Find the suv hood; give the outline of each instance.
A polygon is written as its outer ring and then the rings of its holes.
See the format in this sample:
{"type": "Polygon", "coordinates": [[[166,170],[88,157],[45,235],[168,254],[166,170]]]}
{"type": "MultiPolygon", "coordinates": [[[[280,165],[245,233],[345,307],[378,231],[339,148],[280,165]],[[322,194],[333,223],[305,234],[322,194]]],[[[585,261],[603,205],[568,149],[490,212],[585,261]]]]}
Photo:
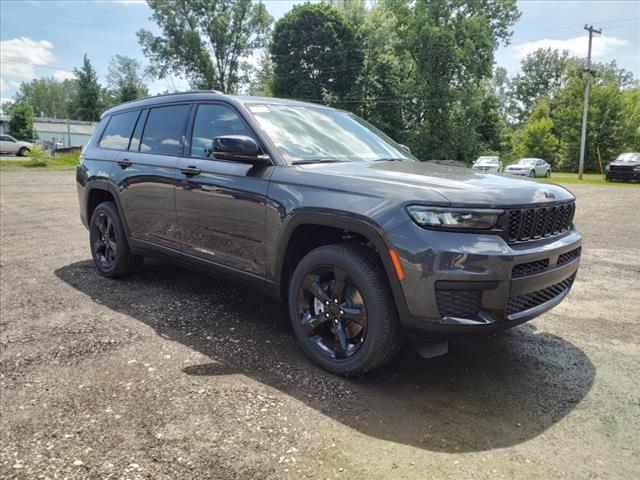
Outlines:
{"type": "Polygon", "coordinates": [[[421,162],[405,161],[384,161],[380,162],[350,162],[300,165],[308,173],[314,173],[318,175],[319,186],[332,185],[343,188],[350,188],[352,192],[385,192],[409,202],[434,201],[437,197],[440,203],[447,203],[451,206],[461,206],[502,207],[564,201],[574,199],[573,195],[561,186],[551,184],[519,179],[498,174],[481,174],[467,168],[453,167],[421,162]],[[324,176],[342,177],[339,182],[324,176]],[[387,184],[388,188],[381,190],[382,184],[387,184]]]}

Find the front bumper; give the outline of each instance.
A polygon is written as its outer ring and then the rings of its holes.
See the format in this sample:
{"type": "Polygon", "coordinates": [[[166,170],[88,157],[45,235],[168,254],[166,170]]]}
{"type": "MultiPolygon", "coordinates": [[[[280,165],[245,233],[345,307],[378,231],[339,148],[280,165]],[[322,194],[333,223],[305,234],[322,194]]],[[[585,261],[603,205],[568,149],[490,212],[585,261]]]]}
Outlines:
{"type": "Polygon", "coordinates": [[[401,283],[405,304],[400,310],[403,324],[410,334],[431,339],[489,333],[508,328],[532,319],[559,304],[569,292],[578,269],[581,251],[581,235],[574,229],[555,237],[510,245],[499,235],[444,232],[423,229],[412,223],[404,224],[388,234],[388,240],[397,250],[405,276],[401,283]]]}
{"type": "Polygon", "coordinates": [[[640,171],[633,170],[617,171],[612,171],[610,170],[605,173],[607,180],[612,181],[618,180],[625,181],[640,181],[640,171]]]}
{"type": "Polygon", "coordinates": [[[528,176],[530,171],[530,170],[515,171],[511,170],[505,170],[505,173],[510,175],[523,176],[528,176]]]}

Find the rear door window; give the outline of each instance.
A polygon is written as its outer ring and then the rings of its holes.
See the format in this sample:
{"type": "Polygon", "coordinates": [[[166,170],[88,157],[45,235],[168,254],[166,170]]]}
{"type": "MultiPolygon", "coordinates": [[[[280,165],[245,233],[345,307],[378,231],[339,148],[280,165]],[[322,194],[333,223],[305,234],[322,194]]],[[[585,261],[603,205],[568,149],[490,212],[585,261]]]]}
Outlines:
{"type": "Polygon", "coordinates": [[[190,109],[190,105],[185,104],[183,105],[173,105],[153,108],[149,111],[142,138],[140,145],[140,151],[146,153],[169,155],[178,155],[182,153],[183,134],[185,125],[190,109]]]}
{"type": "Polygon", "coordinates": [[[99,143],[100,148],[123,150],[128,148],[130,138],[138,116],[139,112],[138,110],[112,115],[99,143]]]}

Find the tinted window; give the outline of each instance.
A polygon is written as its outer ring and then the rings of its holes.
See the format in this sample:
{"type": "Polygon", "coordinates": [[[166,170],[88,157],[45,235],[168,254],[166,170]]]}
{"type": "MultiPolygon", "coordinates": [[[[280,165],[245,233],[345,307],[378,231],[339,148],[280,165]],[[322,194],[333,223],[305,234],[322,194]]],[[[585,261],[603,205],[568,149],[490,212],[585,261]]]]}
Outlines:
{"type": "Polygon", "coordinates": [[[153,108],[149,112],[144,130],[140,147],[140,151],[150,153],[172,155],[180,155],[182,147],[182,136],[185,123],[190,107],[189,105],[175,105],[163,107],[153,108]]]}
{"type": "Polygon", "coordinates": [[[148,109],[144,109],[140,115],[139,119],[137,123],[130,142],[129,146],[129,150],[135,151],[139,150],[140,145],[140,141],[142,133],[142,130],[145,124],[146,117],[148,113],[148,109]]]}
{"type": "Polygon", "coordinates": [[[213,104],[203,104],[198,106],[194,122],[191,146],[191,155],[193,156],[205,158],[209,157],[212,145],[213,139],[218,136],[235,134],[253,136],[236,112],[229,107],[223,105],[213,104]]]}
{"type": "Polygon", "coordinates": [[[0,140],[10,142],[14,142],[14,141],[11,137],[7,136],[2,136],[1,135],[0,140]]]}
{"type": "Polygon", "coordinates": [[[120,114],[113,115],[110,119],[99,144],[101,148],[117,149],[124,150],[128,148],[129,140],[139,113],[138,111],[131,111],[120,114]]]}

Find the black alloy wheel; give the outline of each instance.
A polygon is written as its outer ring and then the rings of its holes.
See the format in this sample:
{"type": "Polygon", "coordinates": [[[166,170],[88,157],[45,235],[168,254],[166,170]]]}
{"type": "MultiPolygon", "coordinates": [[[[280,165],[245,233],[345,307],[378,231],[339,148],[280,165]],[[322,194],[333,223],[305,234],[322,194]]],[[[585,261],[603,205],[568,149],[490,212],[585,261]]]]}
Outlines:
{"type": "Polygon", "coordinates": [[[362,296],[351,277],[343,270],[336,266],[320,266],[307,273],[299,289],[298,295],[299,317],[302,327],[310,342],[317,347],[324,356],[333,359],[343,359],[353,356],[358,351],[365,339],[367,331],[367,311],[362,296]]]}
{"type": "Polygon", "coordinates": [[[386,275],[376,251],[362,244],[349,243],[321,246],[308,253],[297,265],[290,280],[288,297],[291,322],[296,339],[307,356],[321,368],[339,375],[360,375],[390,361],[402,347],[404,336],[386,275]]]}
{"type": "Polygon", "coordinates": [[[139,270],[144,260],[143,256],[133,254],[129,247],[126,234],[115,202],[103,202],[96,207],[92,214],[89,227],[90,233],[90,247],[94,262],[100,274],[107,277],[118,277],[131,274],[139,270]]]}
{"type": "Polygon", "coordinates": [[[99,212],[96,218],[93,226],[95,239],[92,244],[93,253],[102,270],[108,270],[112,269],[115,263],[117,252],[117,240],[113,220],[104,212],[99,212]]]}

